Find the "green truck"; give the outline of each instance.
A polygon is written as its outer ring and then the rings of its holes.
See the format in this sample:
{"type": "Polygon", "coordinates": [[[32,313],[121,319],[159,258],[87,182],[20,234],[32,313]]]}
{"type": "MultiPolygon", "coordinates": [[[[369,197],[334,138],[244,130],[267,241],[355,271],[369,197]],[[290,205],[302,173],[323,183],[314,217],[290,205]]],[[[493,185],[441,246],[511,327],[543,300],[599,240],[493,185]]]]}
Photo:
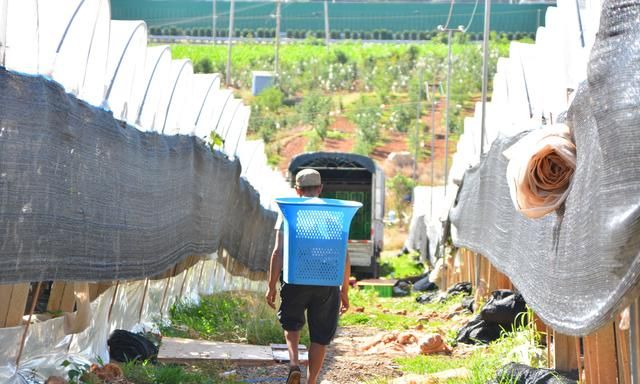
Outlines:
{"type": "Polygon", "coordinates": [[[384,171],[371,159],[364,156],[348,153],[326,152],[313,152],[299,155],[293,158],[288,169],[288,178],[293,186],[296,174],[301,170],[308,168],[315,169],[320,172],[323,184],[323,191],[320,197],[357,201],[362,203],[363,207],[358,211],[351,224],[348,247],[352,268],[352,274],[361,277],[370,277],[377,278],[379,273],[379,256],[383,247],[385,182],[384,171]]]}

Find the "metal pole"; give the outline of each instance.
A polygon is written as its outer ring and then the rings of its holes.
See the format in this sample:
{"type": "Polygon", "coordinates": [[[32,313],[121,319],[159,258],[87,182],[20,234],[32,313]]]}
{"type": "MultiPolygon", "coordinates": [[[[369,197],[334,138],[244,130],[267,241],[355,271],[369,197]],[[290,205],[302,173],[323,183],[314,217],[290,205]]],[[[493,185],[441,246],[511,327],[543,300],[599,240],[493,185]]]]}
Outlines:
{"type": "Polygon", "coordinates": [[[422,92],[421,94],[423,79],[423,72],[422,68],[419,68],[420,72],[419,76],[418,97],[416,105],[416,112],[415,143],[414,153],[413,174],[413,179],[417,181],[417,165],[419,158],[420,130],[420,122],[421,102],[422,92]]]}
{"type": "Polygon", "coordinates": [[[217,0],[213,0],[212,3],[212,40],[215,45],[216,39],[216,28],[217,18],[216,5],[217,0]]]}
{"type": "Polygon", "coordinates": [[[450,85],[452,66],[452,60],[451,56],[452,54],[451,50],[453,30],[448,30],[448,61],[447,90],[445,110],[445,147],[444,170],[444,194],[446,195],[447,182],[448,176],[448,158],[449,136],[449,115],[450,93],[450,85]]]}
{"type": "Polygon", "coordinates": [[[230,7],[229,21],[228,44],[228,53],[226,69],[226,85],[230,87],[231,81],[231,66],[232,44],[232,40],[234,33],[234,20],[235,0],[231,0],[230,7]]]}
{"type": "Polygon", "coordinates": [[[7,23],[8,19],[7,15],[8,9],[8,0],[0,0],[0,65],[5,67],[6,43],[7,23]]]}
{"type": "MultiPolygon", "coordinates": [[[[488,80],[489,52],[490,14],[490,9],[491,5],[490,0],[485,0],[484,30],[483,35],[483,71],[482,94],[481,130],[480,145],[480,151],[481,157],[484,152],[484,146],[486,131],[486,111],[487,89],[488,80]]],[[[480,280],[480,273],[479,262],[480,264],[479,254],[476,253],[474,263],[475,273],[476,289],[478,288],[480,280]]]]}
{"type": "Polygon", "coordinates": [[[433,189],[435,185],[434,181],[434,174],[435,166],[434,168],[435,154],[435,100],[436,84],[435,79],[432,86],[431,99],[431,155],[430,153],[431,161],[431,183],[430,206],[430,216],[433,216],[433,189]]]}
{"type": "Polygon", "coordinates": [[[481,137],[480,150],[481,156],[484,152],[484,146],[486,131],[486,109],[487,91],[488,77],[489,55],[490,46],[489,45],[490,21],[490,6],[491,8],[490,0],[485,0],[484,34],[483,37],[483,62],[482,95],[481,131],[481,137]]]}
{"type": "Polygon", "coordinates": [[[281,4],[280,0],[276,0],[276,24],[275,47],[275,51],[274,70],[277,80],[279,77],[279,52],[280,38],[281,16],[281,4]]]}
{"type": "Polygon", "coordinates": [[[325,31],[325,37],[326,45],[329,46],[330,40],[330,32],[329,21],[328,6],[328,2],[325,0],[324,3],[324,11],[325,31]]]}

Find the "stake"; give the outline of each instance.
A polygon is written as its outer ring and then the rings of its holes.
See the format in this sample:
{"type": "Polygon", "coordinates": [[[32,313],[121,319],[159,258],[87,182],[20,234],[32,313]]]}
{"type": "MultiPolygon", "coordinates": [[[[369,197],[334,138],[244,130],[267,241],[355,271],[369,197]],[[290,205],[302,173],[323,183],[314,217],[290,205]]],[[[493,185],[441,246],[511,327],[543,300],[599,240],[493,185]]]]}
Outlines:
{"type": "Polygon", "coordinates": [[[228,53],[226,69],[226,85],[230,87],[231,81],[231,67],[232,61],[231,63],[232,47],[232,40],[234,32],[234,18],[235,4],[235,0],[231,0],[230,9],[229,21],[228,42],[228,53]]]}
{"type": "Polygon", "coordinates": [[[415,141],[413,171],[413,179],[416,180],[417,178],[417,166],[419,150],[420,138],[420,120],[421,100],[422,94],[421,92],[423,80],[423,72],[422,68],[418,68],[420,71],[419,77],[418,96],[416,107],[416,114],[415,141]]]}
{"type": "Polygon", "coordinates": [[[149,280],[150,279],[145,279],[145,283],[144,288],[142,299],[139,312],[138,322],[140,324],[143,311],[146,295],[148,290],[149,280]]]}
{"type": "Polygon", "coordinates": [[[325,40],[327,47],[329,46],[330,42],[330,36],[329,19],[328,8],[328,4],[327,0],[325,0],[324,3],[324,11],[325,31],[325,40]]]}
{"type": "Polygon", "coordinates": [[[451,49],[453,30],[448,30],[448,64],[447,87],[447,91],[445,111],[446,115],[445,120],[445,148],[444,171],[444,193],[446,197],[446,193],[448,174],[448,158],[449,136],[449,116],[450,94],[450,86],[451,74],[452,68],[451,49]]]}
{"type": "Polygon", "coordinates": [[[279,51],[280,39],[281,17],[281,4],[280,0],[276,0],[276,24],[275,47],[275,51],[274,70],[277,80],[279,77],[279,51]]]}
{"type": "Polygon", "coordinates": [[[113,307],[115,302],[119,285],[119,280],[117,280],[116,283],[114,290],[108,313],[108,321],[110,321],[113,307]]]}
{"type": "Polygon", "coordinates": [[[216,28],[217,19],[216,8],[216,4],[217,0],[213,0],[212,3],[212,39],[214,46],[216,42],[216,34],[217,26],[216,28]]]}
{"type": "Polygon", "coordinates": [[[18,368],[28,332],[30,325],[33,313],[40,293],[42,282],[39,281],[36,287],[32,301],[28,318],[23,334],[20,345],[18,355],[16,359],[16,369],[18,368]]]}
{"type": "Polygon", "coordinates": [[[489,55],[490,14],[491,5],[490,0],[485,0],[484,30],[483,41],[483,69],[482,92],[482,102],[481,125],[481,132],[480,155],[484,154],[484,146],[486,131],[486,109],[487,91],[488,77],[489,55]]]}
{"type": "Polygon", "coordinates": [[[638,300],[636,299],[630,307],[630,326],[629,335],[630,339],[629,343],[630,347],[630,360],[631,382],[633,384],[639,384],[638,367],[638,308],[638,300]]]}
{"type": "Polygon", "coordinates": [[[1,15],[0,24],[0,66],[5,66],[6,37],[7,31],[7,22],[8,16],[7,18],[8,8],[8,0],[0,0],[0,17],[1,15]]]}

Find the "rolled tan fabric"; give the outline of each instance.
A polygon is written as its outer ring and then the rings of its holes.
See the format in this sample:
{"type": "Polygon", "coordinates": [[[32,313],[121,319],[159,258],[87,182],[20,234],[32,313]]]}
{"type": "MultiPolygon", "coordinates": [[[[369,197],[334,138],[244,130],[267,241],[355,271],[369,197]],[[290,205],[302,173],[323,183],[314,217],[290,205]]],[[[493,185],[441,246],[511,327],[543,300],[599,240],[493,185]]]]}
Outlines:
{"type": "Polygon", "coordinates": [[[507,169],[507,179],[512,200],[516,209],[529,218],[539,218],[557,209],[565,200],[568,194],[572,177],[576,167],[576,148],[569,127],[563,124],[555,124],[531,132],[522,138],[502,154],[510,160],[507,169]]]}
{"type": "Polygon", "coordinates": [[[64,313],[64,328],[65,334],[75,334],[84,331],[89,325],[91,318],[91,310],[89,294],[89,286],[87,282],[76,282],[74,285],[74,291],[76,307],[76,311],[71,313],[64,313]]]}
{"type": "Polygon", "coordinates": [[[443,353],[450,353],[451,351],[448,345],[444,341],[441,335],[437,334],[431,334],[422,339],[421,338],[420,348],[420,352],[426,355],[430,354],[443,353]]]}

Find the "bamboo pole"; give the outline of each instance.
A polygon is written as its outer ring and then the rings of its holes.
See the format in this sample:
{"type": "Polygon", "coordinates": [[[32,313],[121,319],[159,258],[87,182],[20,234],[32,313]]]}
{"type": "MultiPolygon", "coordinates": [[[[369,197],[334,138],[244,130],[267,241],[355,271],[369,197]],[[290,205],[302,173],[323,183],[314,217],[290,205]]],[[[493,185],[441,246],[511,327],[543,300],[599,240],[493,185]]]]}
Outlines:
{"type": "Polygon", "coordinates": [[[43,282],[39,281],[36,287],[32,300],[28,318],[21,340],[19,349],[18,354],[16,360],[16,369],[18,368],[24,347],[31,322],[32,316],[36,306],[40,292],[42,283],[43,282]]]}

